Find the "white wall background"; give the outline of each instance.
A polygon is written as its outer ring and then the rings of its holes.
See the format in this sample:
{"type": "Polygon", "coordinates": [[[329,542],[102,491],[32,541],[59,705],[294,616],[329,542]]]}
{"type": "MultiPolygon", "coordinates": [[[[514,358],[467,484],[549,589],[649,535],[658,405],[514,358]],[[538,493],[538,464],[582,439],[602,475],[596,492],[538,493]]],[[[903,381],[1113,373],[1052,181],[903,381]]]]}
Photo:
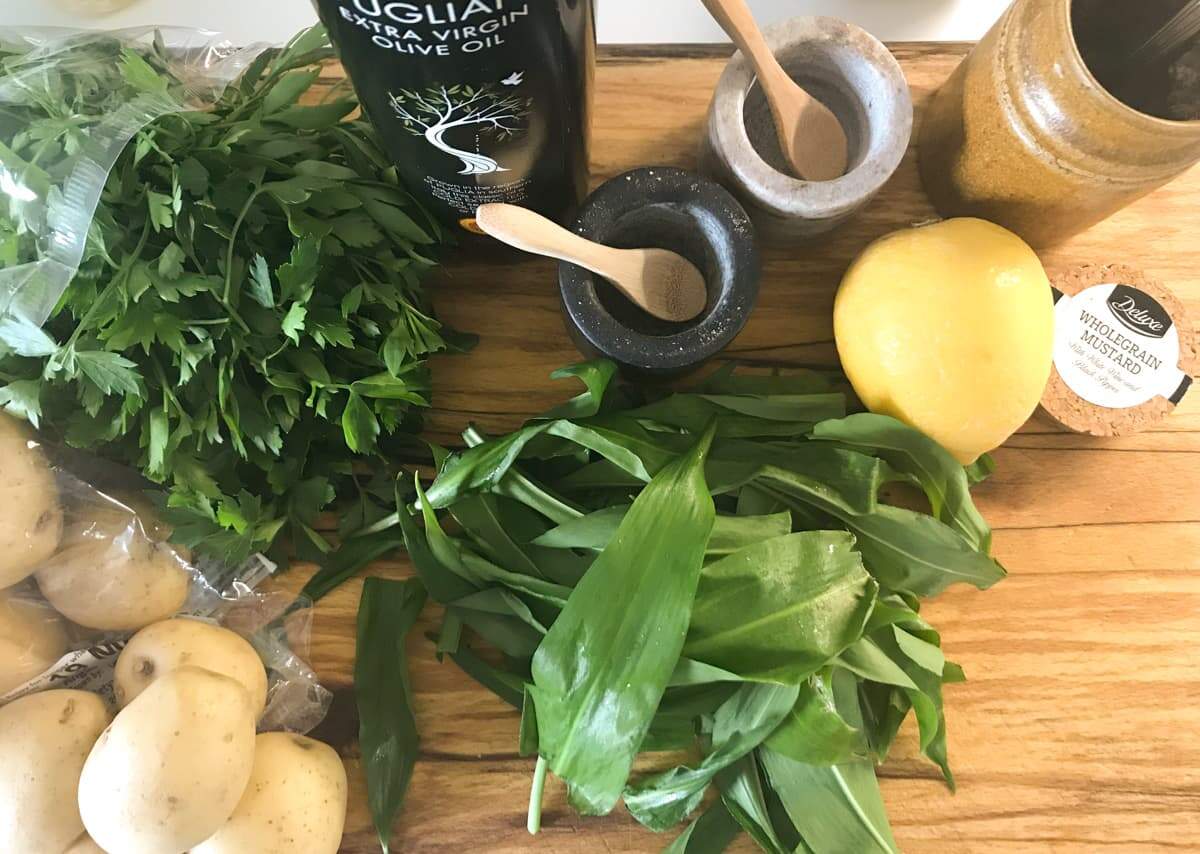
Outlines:
{"type": "MultiPolygon", "coordinates": [[[[316,19],[308,0],[134,0],[122,11],[106,14],[95,11],[111,4],[123,4],[128,0],[0,0],[0,23],[7,25],[53,25],[107,28],[146,24],[169,24],[204,27],[220,31],[239,44],[258,40],[281,42],[316,19]]],[[[1005,8],[1010,0],[749,0],[760,21],[768,22],[796,15],[809,14],[835,15],[858,23],[885,40],[973,40],[980,37],[1005,8]]],[[[679,42],[715,42],[723,36],[698,0],[597,0],[600,41],[611,43],[679,42]]]]}

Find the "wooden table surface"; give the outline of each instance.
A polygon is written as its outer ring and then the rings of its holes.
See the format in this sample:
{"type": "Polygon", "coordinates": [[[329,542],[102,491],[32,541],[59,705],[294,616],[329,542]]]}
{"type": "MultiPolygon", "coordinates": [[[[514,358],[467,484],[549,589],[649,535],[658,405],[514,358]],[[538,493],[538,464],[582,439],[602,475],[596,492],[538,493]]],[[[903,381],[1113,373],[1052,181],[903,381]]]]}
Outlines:
{"type": "MultiPolygon", "coordinates": [[[[997,454],[998,473],[978,491],[979,506],[996,529],[995,549],[1012,576],[989,592],[956,588],[929,606],[928,617],[941,629],[948,654],[965,667],[970,682],[947,689],[948,742],[960,792],[950,795],[933,767],[920,760],[911,730],[879,773],[896,836],[907,852],[1154,852],[1200,850],[1200,452],[1200,394],[1194,394],[1168,422],[1153,432],[1117,441],[1070,435],[1038,416],[997,454]]],[[[534,840],[523,829],[533,762],[516,755],[517,715],[449,663],[438,665],[422,632],[435,624],[432,605],[410,645],[422,750],[404,810],[393,832],[393,852],[651,852],[670,841],[646,832],[620,810],[607,818],[581,819],[568,810],[560,783],[548,787],[543,834],[534,840]]],[[[438,277],[436,301],[443,319],[482,338],[471,355],[434,361],[435,408],[427,421],[432,437],[449,443],[469,420],[491,431],[508,430],[575,391],[548,378],[554,368],[578,360],[560,321],[553,265],[534,261],[499,268],[465,261],[450,264],[438,277]]],[[[835,367],[830,315],[835,288],[852,257],[886,231],[932,218],[911,153],[888,187],[862,216],[815,246],[767,247],[761,302],[748,327],[720,359],[761,365],[835,367]]],[[[726,49],[620,49],[602,50],[597,71],[592,173],[597,182],[639,164],[693,166],[708,98],[725,63],[726,49]]],[[[1043,257],[1050,274],[1081,262],[1132,262],[1170,285],[1200,321],[1200,169],[1043,257]]],[[[333,712],[318,734],[333,742],[345,758],[352,783],[344,852],[378,851],[368,816],[353,716],[354,625],[362,581],[354,580],[325,599],[316,610],[311,657],[320,678],[338,695],[333,712]]],[[[909,77],[919,111],[966,51],[964,46],[906,44],[893,47],[909,77]]],[[[401,554],[370,571],[389,578],[408,575],[407,559],[401,554]]],[[[276,583],[298,590],[312,569],[300,566],[276,583]]]]}

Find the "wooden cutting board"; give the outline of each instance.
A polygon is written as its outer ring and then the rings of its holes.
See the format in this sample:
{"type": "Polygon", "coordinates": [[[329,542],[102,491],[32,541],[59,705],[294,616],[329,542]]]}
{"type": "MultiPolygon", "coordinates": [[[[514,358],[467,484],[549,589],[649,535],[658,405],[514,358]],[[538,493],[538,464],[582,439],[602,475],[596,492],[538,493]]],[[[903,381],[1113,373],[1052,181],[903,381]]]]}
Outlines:
{"type": "MultiPolygon", "coordinates": [[[[948,688],[949,745],[960,791],[952,796],[920,756],[910,730],[880,774],[896,837],[907,852],[1158,852],[1198,850],[1200,820],[1200,396],[1197,392],[1156,432],[1117,441],[1072,436],[1039,417],[996,454],[998,474],[977,492],[982,510],[996,528],[996,551],[1012,576],[989,592],[955,589],[928,607],[950,656],[965,667],[970,682],[948,688]]],[[[523,829],[533,762],[516,756],[517,715],[449,663],[438,664],[423,634],[435,625],[432,606],[410,644],[422,751],[405,807],[392,835],[393,852],[653,852],[670,841],[641,829],[625,813],[583,820],[568,810],[560,784],[548,788],[543,834],[534,840],[523,829]]],[[[547,375],[578,358],[560,321],[553,265],[531,261],[502,266],[454,262],[437,276],[436,304],[443,319],[482,338],[470,356],[438,358],[433,366],[436,407],[427,421],[432,439],[450,443],[470,420],[490,432],[504,431],[575,392],[547,375]]],[[[884,193],[856,220],[815,246],[768,247],[760,307],[723,359],[761,365],[834,367],[830,312],[839,278],[855,254],[883,233],[931,218],[912,153],[884,193]]],[[[726,48],[624,48],[602,50],[598,63],[592,170],[596,182],[640,164],[693,166],[709,96],[729,54],[726,48]]],[[[1173,288],[1200,321],[1200,169],[1044,257],[1051,274],[1079,263],[1123,261],[1141,267],[1173,288]]],[[[319,676],[338,695],[333,712],[319,732],[343,754],[352,783],[344,852],[379,851],[370,823],[355,733],[352,686],[356,610],[362,583],[356,579],[329,596],[314,612],[311,657],[319,676]]],[[[919,110],[966,52],[966,45],[903,44],[893,47],[907,72],[919,110]]],[[[396,579],[410,573],[403,555],[371,567],[371,573],[396,579]]],[[[276,584],[297,591],[312,572],[299,566],[276,584]]]]}

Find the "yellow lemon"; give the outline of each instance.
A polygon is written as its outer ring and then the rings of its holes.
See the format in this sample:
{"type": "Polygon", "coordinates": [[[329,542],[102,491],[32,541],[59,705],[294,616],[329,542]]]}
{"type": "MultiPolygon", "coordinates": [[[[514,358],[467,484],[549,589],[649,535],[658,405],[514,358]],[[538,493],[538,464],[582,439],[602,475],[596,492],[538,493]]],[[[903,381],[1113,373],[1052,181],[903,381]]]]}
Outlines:
{"type": "Polygon", "coordinates": [[[900,419],[931,436],[967,465],[1005,441],[1034,413],[1050,376],[1053,346],[1053,302],[1051,286],[1039,258],[1023,240],[1003,227],[978,219],[963,218],[894,233],[870,245],[848,270],[837,295],[834,320],[836,340],[843,367],[859,397],[870,410],[900,419]]]}

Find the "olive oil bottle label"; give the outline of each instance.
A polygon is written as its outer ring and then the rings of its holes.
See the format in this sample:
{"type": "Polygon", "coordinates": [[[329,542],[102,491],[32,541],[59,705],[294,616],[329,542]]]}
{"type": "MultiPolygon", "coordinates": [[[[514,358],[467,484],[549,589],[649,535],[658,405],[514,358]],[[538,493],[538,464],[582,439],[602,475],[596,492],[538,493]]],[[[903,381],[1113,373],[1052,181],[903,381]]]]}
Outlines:
{"type": "Polygon", "coordinates": [[[384,0],[314,0],[364,106],[408,187],[444,220],[472,229],[474,209],[488,201],[521,204],[561,221],[578,203],[586,189],[588,112],[595,37],[592,0],[442,0],[424,3],[392,2],[384,0]]]}
{"type": "Polygon", "coordinates": [[[1159,396],[1177,403],[1192,383],[1180,366],[1181,350],[1179,331],[1170,315],[1154,297],[1135,287],[1123,284],[1102,284],[1088,288],[1075,296],[1057,296],[1054,365],[1065,383],[1075,394],[1094,405],[1111,409],[1126,409],[1142,405],[1159,396]]]}

